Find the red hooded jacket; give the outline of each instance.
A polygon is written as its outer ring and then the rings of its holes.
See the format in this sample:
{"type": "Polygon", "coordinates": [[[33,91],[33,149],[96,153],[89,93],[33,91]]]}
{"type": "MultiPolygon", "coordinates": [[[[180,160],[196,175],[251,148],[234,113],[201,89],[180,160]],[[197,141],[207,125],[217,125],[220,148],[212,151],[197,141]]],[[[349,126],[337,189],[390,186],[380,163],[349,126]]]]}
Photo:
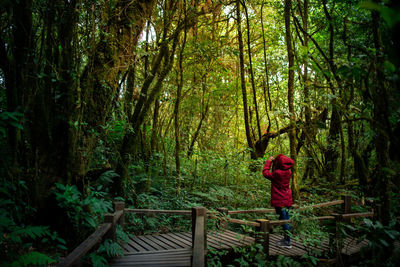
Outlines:
{"type": "Polygon", "coordinates": [[[292,173],[290,169],[293,166],[294,162],[292,159],[280,153],[274,160],[274,171],[270,172],[272,161],[268,160],[266,162],[262,172],[264,177],[271,180],[271,205],[274,207],[289,207],[293,204],[292,197],[292,192],[290,188],[290,179],[292,173]]]}

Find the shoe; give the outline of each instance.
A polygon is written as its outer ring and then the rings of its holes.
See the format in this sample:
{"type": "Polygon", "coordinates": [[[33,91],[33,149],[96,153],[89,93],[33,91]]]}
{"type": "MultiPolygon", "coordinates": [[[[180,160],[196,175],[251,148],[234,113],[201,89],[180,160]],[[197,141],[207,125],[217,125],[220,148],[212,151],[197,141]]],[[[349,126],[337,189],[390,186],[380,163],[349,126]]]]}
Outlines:
{"type": "Polygon", "coordinates": [[[292,246],[290,242],[290,241],[281,240],[277,242],[277,246],[283,248],[292,248],[292,246]]]}

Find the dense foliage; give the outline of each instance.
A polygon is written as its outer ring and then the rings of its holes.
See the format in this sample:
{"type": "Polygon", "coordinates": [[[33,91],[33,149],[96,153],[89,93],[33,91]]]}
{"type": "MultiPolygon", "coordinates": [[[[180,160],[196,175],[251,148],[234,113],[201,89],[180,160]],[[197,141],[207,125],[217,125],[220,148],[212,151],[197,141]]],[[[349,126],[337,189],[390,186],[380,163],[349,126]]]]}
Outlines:
{"type": "MultiPolygon", "coordinates": [[[[400,192],[400,77],[399,35],[400,9],[396,1],[320,0],[279,1],[245,0],[225,1],[171,0],[53,0],[2,0],[0,7],[0,239],[1,264],[23,266],[56,262],[86,238],[104,219],[104,214],[112,210],[112,200],[119,199],[136,208],[169,209],[187,209],[194,206],[204,206],[211,209],[267,208],[270,201],[270,185],[259,172],[268,156],[284,153],[294,159],[292,187],[297,204],[324,202],[351,193],[360,204],[369,198],[382,205],[381,222],[365,221],[357,227],[343,226],[343,234],[367,235],[372,241],[371,248],[375,254],[365,253],[363,265],[385,262],[389,265],[400,262],[392,243],[399,238],[400,192]]],[[[191,223],[181,216],[163,216],[155,217],[128,216],[129,226],[118,230],[119,240],[125,240],[130,234],[189,229],[191,223]]],[[[303,222],[305,214],[294,214],[296,225],[294,234],[305,238],[305,242],[318,242],[329,230],[324,225],[303,222]]],[[[86,262],[101,266],[107,264],[106,258],[121,254],[119,243],[108,240],[85,258],[86,262]]],[[[230,263],[235,265],[266,264],[266,257],[259,246],[237,251],[240,256],[230,263]]],[[[267,264],[276,265],[316,264],[319,256],[311,253],[298,262],[290,258],[280,257],[267,264]]],[[[209,265],[221,266],[225,253],[216,251],[209,255],[209,265]]]]}

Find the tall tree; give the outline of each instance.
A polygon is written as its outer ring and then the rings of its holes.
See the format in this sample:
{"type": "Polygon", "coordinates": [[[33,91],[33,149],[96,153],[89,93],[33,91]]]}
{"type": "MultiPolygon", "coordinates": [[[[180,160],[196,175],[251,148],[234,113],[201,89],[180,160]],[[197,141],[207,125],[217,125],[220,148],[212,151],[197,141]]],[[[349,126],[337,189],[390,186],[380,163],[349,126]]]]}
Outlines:
{"type": "Polygon", "coordinates": [[[290,25],[292,4],[290,0],[285,0],[284,12],[285,24],[285,40],[287,49],[288,61],[288,105],[290,117],[290,123],[292,127],[289,129],[288,133],[290,145],[290,157],[295,161],[293,168],[292,181],[292,185],[293,195],[295,199],[299,199],[299,194],[297,178],[297,162],[296,139],[296,130],[295,126],[296,122],[295,116],[294,101],[294,50],[292,45],[292,41],[290,25]]]}
{"type": "MultiPolygon", "coordinates": [[[[180,121],[179,112],[179,108],[182,96],[182,88],[184,83],[183,72],[183,56],[186,43],[187,35],[186,25],[185,23],[183,40],[181,46],[179,54],[177,70],[178,74],[177,75],[177,93],[175,102],[174,113],[175,138],[175,159],[177,178],[177,186],[176,188],[178,194],[181,189],[181,181],[180,158],[180,138],[179,125],[180,121]]],[[[186,1],[183,1],[183,5],[182,10],[183,8],[184,17],[186,17],[186,1]]]]}
{"type": "Polygon", "coordinates": [[[381,34],[379,13],[375,9],[372,13],[372,26],[374,45],[376,52],[374,64],[375,74],[375,81],[373,84],[373,97],[374,101],[373,112],[373,121],[372,126],[376,134],[375,147],[377,162],[376,174],[374,175],[376,184],[376,189],[381,199],[383,205],[382,209],[382,219],[384,224],[388,225],[390,218],[391,194],[391,190],[389,182],[391,174],[389,173],[390,168],[389,145],[390,141],[389,137],[391,130],[389,119],[389,108],[387,89],[385,83],[385,77],[383,72],[384,68],[384,54],[381,34]]]}
{"type": "Polygon", "coordinates": [[[237,0],[236,3],[237,27],[238,39],[239,51],[240,69],[241,87],[243,103],[244,120],[246,133],[247,142],[248,146],[251,150],[250,154],[252,159],[256,159],[255,147],[251,136],[249,120],[249,116],[247,98],[246,83],[245,78],[244,61],[243,42],[241,24],[240,0],[237,0]]]}

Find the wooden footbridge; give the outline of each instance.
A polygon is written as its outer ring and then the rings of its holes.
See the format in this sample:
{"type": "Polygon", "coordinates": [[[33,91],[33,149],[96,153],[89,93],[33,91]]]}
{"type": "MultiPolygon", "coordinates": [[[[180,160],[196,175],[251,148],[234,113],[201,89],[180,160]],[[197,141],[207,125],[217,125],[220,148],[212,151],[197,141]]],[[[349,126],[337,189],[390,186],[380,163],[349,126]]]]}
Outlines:
{"type": "MultiPolygon", "coordinates": [[[[114,202],[114,213],[105,215],[105,222],[90,236],[56,266],[73,266],[79,264],[81,258],[103,239],[109,238],[116,241],[116,224],[125,225],[125,213],[146,214],[175,214],[191,216],[192,222],[192,232],[171,233],[137,236],[130,238],[128,242],[122,244],[124,255],[111,261],[111,266],[206,266],[205,256],[210,249],[217,250],[231,250],[235,247],[241,247],[248,246],[256,242],[261,243],[266,254],[272,256],[280,255],[293,256],[300,256],[313,251],[327,251],[333,247],[336,252],[336,257],[339,258],[343,255],[351,255],[359,252],[362,246],[369,244],[367,240],[360,242],[353,238],[347,238],[340,242],[335,242],[331,240],[323,240],[319,247],[307,246],[292,237],[292,248],[280,248],[276,244],[282,237],[276,234],[271,234],[273,227],[292,222],[289,220],[276,220],[258,219],[254,221],[245,221],[229,217],[236,214],[256,214],[275,213],[275,209],[240,210],[230,211],[224,208],[213,211],[208,211],[203,207],[196,207],[191,210],[153,210],[124,208],[124,202],[114,202]],[[255,227],[256,235],[250,236],[241,234],[228,230],[228,223],[245,225],[255,227]],[[207,231],[206,226],[206,219],[214,219],[217,223],[217,230],[207,231]]],[[[295,207],[299,210],[327,207],[341,204],[341,213],[334,213],[328,216],[317,217],[318,220],[331,220],[335,222],[337,231],[338,222],[349,222],[351,218],[362,217],[373,217],[375,212],[351,213],[351,198],[346,195],[340,200],[332,201],[305,207],[295,207]]]]}

